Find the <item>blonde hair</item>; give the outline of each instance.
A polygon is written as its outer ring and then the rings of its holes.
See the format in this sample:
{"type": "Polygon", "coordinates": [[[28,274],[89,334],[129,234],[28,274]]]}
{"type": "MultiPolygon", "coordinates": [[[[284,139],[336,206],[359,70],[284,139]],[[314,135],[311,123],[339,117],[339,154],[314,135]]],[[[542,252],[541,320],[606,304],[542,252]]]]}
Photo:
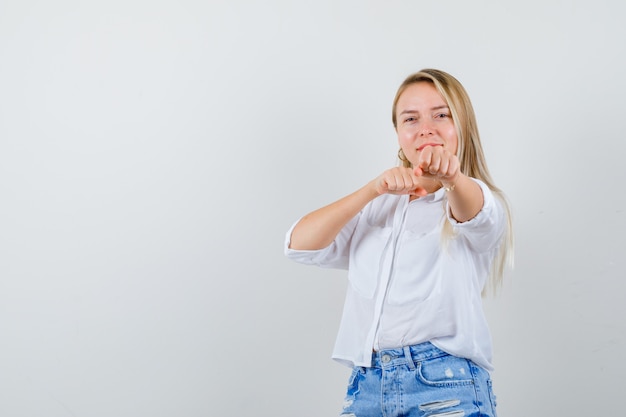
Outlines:
{"type": "MultiPolygon", "coordinates": [[[[501,286],[506,264],[513,266],[513,232],[510,206],[505,195],[494,183],[489,172],[481,144],[474,110],[466,90],[458,80],[449,74],[440,70],[432,69],[424,69],[407,77],[399,87],[393,102],[392,117],[394,128],[397,128],[396,109],[399,98],[408,86],[420,82],[427,82],[433,84],[446,102],[449,108],[456,128],[458,140],[457,156],[459,159],[461,172],[466,175],[480,180],[485,183],[488,187],[501,202],[505,210],[507,218],[507,226],[497,255],[494,259],[490,272],[490,281],[491,287],[494,292],[501,286]]],[[[445,242],[453,236],[452,225],[445,221],[442,236],[445,242]]],[[[403,166],[412,167],[411,162],[406,159],[401,150],[398,154],[403,166]]]]}

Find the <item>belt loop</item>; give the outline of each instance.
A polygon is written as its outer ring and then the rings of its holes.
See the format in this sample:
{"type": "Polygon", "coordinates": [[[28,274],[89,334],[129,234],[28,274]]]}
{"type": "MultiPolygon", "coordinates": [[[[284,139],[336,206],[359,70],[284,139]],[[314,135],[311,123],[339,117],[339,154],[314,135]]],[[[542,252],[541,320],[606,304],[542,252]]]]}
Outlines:
{"type": "Polygon", "coordinates": [[[414,361],[412,357],[411,351],[409,346],[405,346],[403,349],[404,351],[404,355],[406,359],[409,366],[410,370],[414,370],[416,369],[414,361]]]}

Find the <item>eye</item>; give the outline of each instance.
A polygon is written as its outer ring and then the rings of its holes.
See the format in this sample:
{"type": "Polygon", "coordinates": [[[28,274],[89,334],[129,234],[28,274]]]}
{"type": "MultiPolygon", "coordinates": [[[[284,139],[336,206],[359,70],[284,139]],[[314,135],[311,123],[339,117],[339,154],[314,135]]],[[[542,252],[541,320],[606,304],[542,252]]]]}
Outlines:
{"type": "Polygon", "coordinates": [[[417,118],[410,116],[412,117],[407,117],[404,119],[404,123],[410,123],[415,121],[416,119],[417,118]]]}
{"type": "Polygon", "coordinates": [[[450,114],[444,113],[439,113],[435,115],[435,118],[438,119],[443,119],[451,117],[448,115],[450,114]]]}

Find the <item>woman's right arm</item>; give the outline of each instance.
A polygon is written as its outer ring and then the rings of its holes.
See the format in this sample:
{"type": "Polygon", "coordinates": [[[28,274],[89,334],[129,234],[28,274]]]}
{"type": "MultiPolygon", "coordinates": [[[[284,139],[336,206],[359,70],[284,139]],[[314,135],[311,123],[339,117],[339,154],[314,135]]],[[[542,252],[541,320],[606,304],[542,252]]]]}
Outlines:
{"type": "Polygon", "coordinates": [[[343,227],[371,201],[380,195],[385,193],[400,194],[425,195],[426,191],[419,185],[419,179],[414,173],[412,169],[401,167],[397,167],[388,170],[358,190],[337,201],[310,213],[304,216],[293,229],[289,248],[297,250],[318,250],[326,247],[331,244],[343,227]]]}

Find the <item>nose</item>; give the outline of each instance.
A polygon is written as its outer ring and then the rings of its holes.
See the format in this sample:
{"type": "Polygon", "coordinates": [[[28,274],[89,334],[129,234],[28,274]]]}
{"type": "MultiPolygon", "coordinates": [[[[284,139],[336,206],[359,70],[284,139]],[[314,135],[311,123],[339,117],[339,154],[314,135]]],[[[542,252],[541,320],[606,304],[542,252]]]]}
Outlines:
{"type": "Polygon", "coordinates": [[[418,135],[422,137],[429,136],[433,135],[433,131],[432,126],[428,123],[427,122],[423,122],[419,127],[418,135]]]}

